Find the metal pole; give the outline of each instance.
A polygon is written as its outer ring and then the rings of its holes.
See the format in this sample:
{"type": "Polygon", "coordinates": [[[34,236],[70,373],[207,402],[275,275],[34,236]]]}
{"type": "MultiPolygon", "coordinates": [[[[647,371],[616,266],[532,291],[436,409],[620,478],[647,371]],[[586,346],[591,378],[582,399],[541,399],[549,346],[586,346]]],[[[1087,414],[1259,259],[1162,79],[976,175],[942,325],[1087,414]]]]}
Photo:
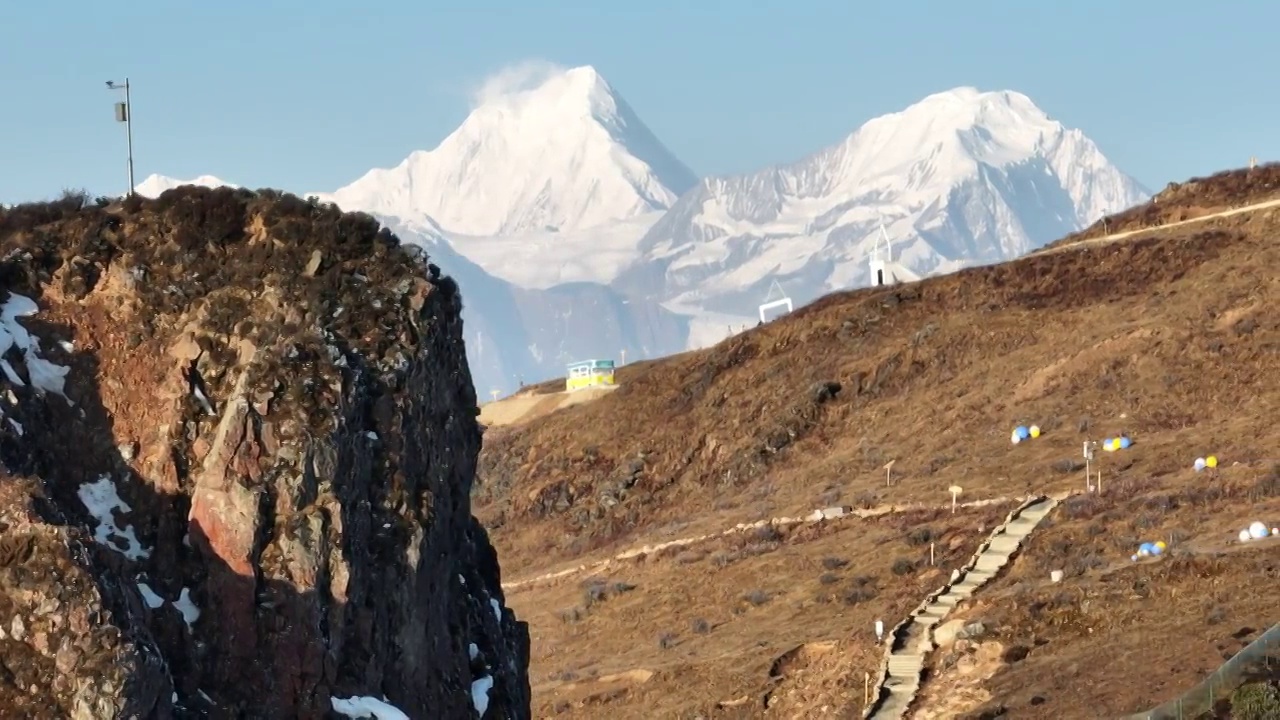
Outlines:
{"type": "Polygon", "coordinates": [[[135,187],[132,136],[132,112],[130,88],[130,82],[127,76],[124,83],[125,95],[126,117],[126,127],[128,151],[128,174],[129,186],[127,196],[133,196],[135,187]]]}

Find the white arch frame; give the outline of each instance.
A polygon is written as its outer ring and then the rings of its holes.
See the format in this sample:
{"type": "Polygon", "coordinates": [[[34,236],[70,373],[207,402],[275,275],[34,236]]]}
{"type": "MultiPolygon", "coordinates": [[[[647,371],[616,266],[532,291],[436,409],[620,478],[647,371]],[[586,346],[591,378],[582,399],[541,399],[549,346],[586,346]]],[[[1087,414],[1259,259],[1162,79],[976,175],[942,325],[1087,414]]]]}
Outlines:
{"type": "Polygon", "coordinates": [[[773,280],[769,292],[766,296],[765,302],[758,306],[759,319],[761,323],[767,322],[765,315],[766,311],[781,307],[786,307],[786,314],[793,312],[794,308],[792,300],[785,292],[777,281],[773,280]],[[781,297],[779,299],[771,301],[767,299],[772,296],[775,288],[781,297]]]}

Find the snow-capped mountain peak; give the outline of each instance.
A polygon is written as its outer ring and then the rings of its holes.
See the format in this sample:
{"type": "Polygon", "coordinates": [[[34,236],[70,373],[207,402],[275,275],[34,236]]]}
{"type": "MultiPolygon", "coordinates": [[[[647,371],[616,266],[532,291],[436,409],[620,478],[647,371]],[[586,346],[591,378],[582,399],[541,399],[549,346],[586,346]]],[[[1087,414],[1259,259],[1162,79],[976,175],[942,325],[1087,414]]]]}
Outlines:
{"type": "Polygon", "coordinates": [[[483,103],[475,109],[478,116],[489,116],[510,113],[529,113],[528,119],[560,120],[577,115],[582,117],[593,116],[606,118],[617,113],[617,106],[612,88],[592,66],[582,66],[549,75],[540,83],[533,87],[519,87],[483,98],[483,103]]]}
{"type": "Polygon", "coordinates": [[[154,198],[167,190],[186,185],[193,185],[212,188],[225,186],[235,188],[240,186],[222,180],[212,175],[201,175],[191,180],[181,180],[158,174],[151,174],[134,188],[135,192],[140,196],[154,198]]]}
{"type": "Polygon", "coordinates": [[[742,176],[707,179],[684,197],[640,241],[644,258],[615,283],[632,293],[666,298],[670,307],[693,313],[728,313],[749,318],[770,283],[780,281],[796,302],[869,282],[868,258],[882,223],[891,240],[896,261],[919,276],[1012,258],[1144,199],[1148,194],[1139,184],[1116,168],[1084,134],[1051,118],[1023,93],[960,87],[927,96],[903,110],[872,119],[841,141],[793,164],[742,176]]]}
{"type": "Polygon", "coordinates": [[[593,67],[579,67],[545,73],[528,86],[486,96],[465,121],[433,150],[413,152],[397,166],[372,170],[351,184],[331,194],[317,194],[347,209],[362,210],[411,224],[423,223],[430,217],[450,234],[489,236],[549,231],[572,232],[667,209],[682,193],[696,184],[696,177],[659,142],[627,104],[593,67]]]}

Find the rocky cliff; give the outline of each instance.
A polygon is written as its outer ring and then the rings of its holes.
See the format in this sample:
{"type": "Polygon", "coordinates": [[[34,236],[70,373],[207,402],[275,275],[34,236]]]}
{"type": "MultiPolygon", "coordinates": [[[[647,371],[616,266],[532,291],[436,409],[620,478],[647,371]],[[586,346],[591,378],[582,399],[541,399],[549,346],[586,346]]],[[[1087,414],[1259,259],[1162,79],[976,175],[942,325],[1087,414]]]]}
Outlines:
{"type": "Polygon", "coordinates": [[[268,192],[180,187],[154,199],[95,206],[71,196],[57,202],[0,209],[0,662],[0,704],[12,718],[338,717],[363,703],[383,702],[411,718],[528,718],[528,627],[504,607],[497,556],[470,508],[469,496],[481,439],[463,345],[458,287],[370,218],[268,192]]]}

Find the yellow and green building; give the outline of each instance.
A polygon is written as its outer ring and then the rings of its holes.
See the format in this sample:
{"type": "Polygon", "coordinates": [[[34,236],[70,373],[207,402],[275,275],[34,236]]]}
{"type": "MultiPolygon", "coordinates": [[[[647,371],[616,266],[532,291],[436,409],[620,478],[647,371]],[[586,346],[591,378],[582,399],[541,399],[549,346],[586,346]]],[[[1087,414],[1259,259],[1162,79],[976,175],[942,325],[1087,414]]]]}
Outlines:
{"type": "Polygon", "coordinates": [[[612,386],[616,384],[615,375],[615,363],[611,360],[597,360],[593,359],[572,363],[567,366],[566,381],[566,391],[573,391],[595,386],[612,386]]]}

